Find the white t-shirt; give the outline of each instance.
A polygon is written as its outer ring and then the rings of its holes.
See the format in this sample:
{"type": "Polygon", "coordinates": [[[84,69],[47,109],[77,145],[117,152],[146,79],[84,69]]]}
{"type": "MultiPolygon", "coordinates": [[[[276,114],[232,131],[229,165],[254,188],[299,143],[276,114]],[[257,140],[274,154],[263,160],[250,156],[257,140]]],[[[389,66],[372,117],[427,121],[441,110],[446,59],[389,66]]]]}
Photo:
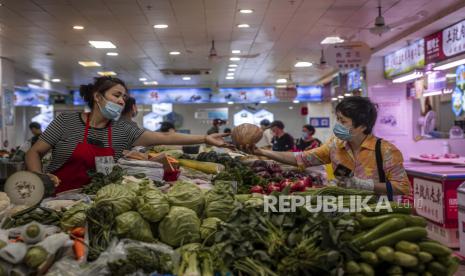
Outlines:
{"type": "Polygon", "coordinates": [[[261,140],[257,143],[257,147],[261,147],[272,146],[272,141],[271,143],[273,136],[271,129],[267,128],[263,133],[263,136],[261,140]]]}

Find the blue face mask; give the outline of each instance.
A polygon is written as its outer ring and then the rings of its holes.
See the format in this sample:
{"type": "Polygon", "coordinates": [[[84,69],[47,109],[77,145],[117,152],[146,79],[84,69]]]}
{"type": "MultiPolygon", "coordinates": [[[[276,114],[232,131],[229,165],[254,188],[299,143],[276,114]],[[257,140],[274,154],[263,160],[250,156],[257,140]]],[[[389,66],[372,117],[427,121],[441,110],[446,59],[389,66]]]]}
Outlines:
{"type": "Polygon", "coordinates": [[[301,138],[304,140],[308,139],[309,138],[309,134],[305,132],[302,132],[302,134],[301,138]]]}
{"type": "Polygon", "coordinates": [[[103,108],[97,103],[98,106],[102,115],[107,119],[112,120],[118,120],[121,115],[122,110],[123,108],[121,105],[114,103],[110,101],[105,100],[106,103],[105,104],[103,107],[103,108]]]}
{"type": "Polygon", "coordinates": [[[348,128],[343,125],[337,122],[333,129],[333,132],[337,138],[342,139],[340,140],[348,141],[352,139],[352,136],[350,128],[348,128]]]}

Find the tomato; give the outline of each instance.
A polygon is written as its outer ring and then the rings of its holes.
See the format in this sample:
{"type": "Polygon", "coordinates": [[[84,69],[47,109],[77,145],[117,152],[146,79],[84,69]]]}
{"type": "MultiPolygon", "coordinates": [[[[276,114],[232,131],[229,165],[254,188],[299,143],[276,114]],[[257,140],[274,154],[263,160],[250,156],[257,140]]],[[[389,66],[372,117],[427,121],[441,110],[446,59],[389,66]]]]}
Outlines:
{"type": "Polygon", "coordinates": [[[253,193],[258,193],[263,194],[264,192],[263,187],[258,185],[251,187],[250,192],[253,193]]]}

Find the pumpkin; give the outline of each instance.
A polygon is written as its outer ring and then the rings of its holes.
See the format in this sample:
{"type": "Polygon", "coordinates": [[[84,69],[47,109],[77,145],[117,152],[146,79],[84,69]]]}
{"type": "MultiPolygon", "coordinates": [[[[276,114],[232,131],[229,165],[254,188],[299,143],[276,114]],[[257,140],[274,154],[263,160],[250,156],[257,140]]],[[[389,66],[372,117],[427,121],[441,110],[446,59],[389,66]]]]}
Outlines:
{"type": "Polygon", "coordinates": [[[235,145],[254,145],[260,141],[263,135],[263,132],[260,127],[257,126],[253,124],[245,123],[236,127],[232,129],[231,136],[232,140],[235,145]]]}

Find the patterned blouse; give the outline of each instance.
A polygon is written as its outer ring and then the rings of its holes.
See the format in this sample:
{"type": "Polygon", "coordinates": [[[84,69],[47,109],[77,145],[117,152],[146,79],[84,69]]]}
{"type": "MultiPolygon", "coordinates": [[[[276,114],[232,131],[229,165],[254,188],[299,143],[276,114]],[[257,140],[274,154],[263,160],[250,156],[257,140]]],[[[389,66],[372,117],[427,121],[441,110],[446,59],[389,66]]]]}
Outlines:
{"type": "MultiPolygon", "coordinates": [[[[375,147],[377,139],[374,135],[369,135],[362,144],[356,160],[348,143],[333,136],[324,144],[321,147],[307,151],[295,153],[296,158],[299,166],[314,166],[327,164],[331,164],[334,170],[340,164],[352,170],[354,176],[361,179],[373,179],[375,183],[379,183],[379,177],[377,167],[375,152],[375,147]]],[[[403,165],[403,157],[400,151],[392,144],[384,140],[381,142],[381,149],[383,160],[383,167],[386,175],[386,179],[390,181],[394,194],[402,194],[407,195],[410,191],[410,185],[408,177],[403,165]]]]}

